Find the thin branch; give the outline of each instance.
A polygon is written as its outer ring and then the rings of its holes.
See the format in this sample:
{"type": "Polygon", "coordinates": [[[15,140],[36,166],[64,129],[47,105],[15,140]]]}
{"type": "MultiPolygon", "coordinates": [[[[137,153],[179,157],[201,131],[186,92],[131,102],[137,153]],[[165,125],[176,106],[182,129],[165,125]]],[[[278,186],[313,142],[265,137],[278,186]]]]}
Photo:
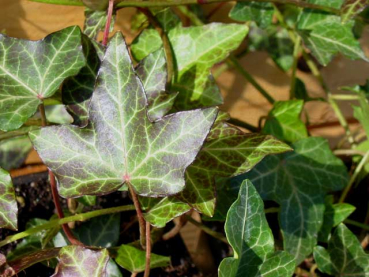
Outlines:
{"type": "Polygon", "coordinates": [[[252,132],[258,132],[260,131],[259,128],[256,127],[248,123],[234,118],[230,118],[228,121],[230,124],[244,128],[252,132]]]}
{"type": "Polygon", "coordinates": [[[174,61],[172,49],[169,39],[165,31],[162,27],[160,23],[156,18],[151,12],[149,9],[142,8],[138,8],[141,12],[145,14],[148,19],[150,23],[155,29],[158,33],[163,43],[163,46],[166,58],[167,70],[167,88],[169,91],[171,85],[174,74],[175,74],[174,69],[174,61]]]}
{"type": "Polygon", "coordinates": [[[150,229],[151,227],[149,222],[146,222],[146,261],[145,268],[144,277],[149,277],[150,273],[150,269],[151,251],[151,236],[150,229]]]}
{"type": "Polygon", "coordinates": [[[128,181],[127,184],[131,195],[136,211],[139,224],[140,234],[140,243],[142,248],[144,249],[146,248],[145,235],[145,221],[142,212],[140,204],[137,196],[132,186],[128,181]]]}
{"type": "Polygon", "coordinates": [[[107,19],[105,27],[103,39],[102,43],[105,47],[107,44],[110,31],[111,19],[112,19],[114,4],[114,0],[109,0],[109,4],[107,14],[107,19]]]}
{"type": "MultiPolygon", "coordinates": [[[[50,184],[53,200],[57,213],[57,214],[60,219],[65,217],[61,206],[61,205],[57,188],[55,177],[51,170],[48,170],[49,174],[50,184]]],[[[63,223],[62,228],[70,243],[74,245],[79,245],[83,246],[84,244],[79,241],[74,235],[68,225],[69,224],[64,224],[63,223]]],[[[43,127],[47,126],[47,120],[43,103],[39,105],[39,111],[41,116],[42,124],[43,127]]]]}
{"type": "Polygon", "coordinates": [[[58,225],[61,225],[76,221],[85,221],[92,218],[110,214],[115,213],[126,211],[134,211],[135,209],[134,205],[126,205],[110,208],[97,210],[81,214],[79,214],[59,219],[52,220],[44,224],[28,229],[24,231],[7,237],[2,241],[0,241],[0,247],[1,247],[15,241],[29,236],[42,231],[53,228],[58,225]]]}
{"type": "Polygon", "coordinates": [[[344,223],[354,226],[361,228],[365,230],[369,231],[369,225],[362,223],[354,221],[354,220],[347,219],[343,221],[345,222],[344,223]]]}
{"type": "Polygon", "coordinates": [[[183,226],[185,226],[187,222],[187,219],[185,215],[181,215],[183,216],[180,216],[177,222],[175,222],[175,226],[169,231],[162,236],[163,241],[168,240],[174,237],[179,233],[183,226]]]}
{"type": "Polygon", "coordinates": [[[334,150],[333,153],[338,156],[353,156],[358,155],[363,156],[367,153],[359,150],[347,149],[336,149],[338,150],[334,150]]]}
{"type": "Polygon", "coordinates": [[[295,98],[296,80],[297,67],[300,54],[301,50],[301,37],[297,37],[294,48],[294,50],[293,54],[294,58],[292,68],[291,80],[290,89],[290,100],[291,100],[295,98]]]}

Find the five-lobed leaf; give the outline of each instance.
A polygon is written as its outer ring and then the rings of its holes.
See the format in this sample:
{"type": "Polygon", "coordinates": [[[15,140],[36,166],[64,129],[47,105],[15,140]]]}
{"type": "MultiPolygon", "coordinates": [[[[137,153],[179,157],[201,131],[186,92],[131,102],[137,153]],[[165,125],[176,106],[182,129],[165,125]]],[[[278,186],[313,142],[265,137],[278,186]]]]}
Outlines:
{"type": "Polygon", "coordinates": [[[258,276],[292,276],[295,266],[294,258],[289,254],[285,252],[274,252],[274,240],[272,232],[267,223],[264,212],[264,204],[253,185],[249,180],[245,180],[241,185],[238,198],[229,209],[225,226],[225,230],[228,240],[234,251],[234,258],[227,258],[222,261],[219,267],[219,277],[247,276],[251,277],[258,276]]]}
{"type": "Polygon", "coordinates": [[[96,86],[91,101],[89,111],[89,125],[83,129],[73,126],[51,126],[38,131],[30,132],[30,137],[35,147],[42,159],[54,173],[58,180],[59,193],[65,197],[76,197],[84,195],[95,195],[109,193],[118,189],[125,183],[130,183],[139,195],[155,197],[175,194],[182,190],[185,184],[184,177],[185,169],[192,163],[201,147],[217,115],[217,108],[200,109],[172,114],[152,123],[147,116],[147,99],[141,82],[135,73],[122,35],[118,32],[110,42],[100,68],[96,86]]]}
{"type": "Polygon", "coordinates": [[[18,209],[13,186],[11,178],[8,172],[1,168],[0,169],[0,228],[7,228],[13,230],[17,230],[17,215],[18,209]]]}
{"type": "Polygon", "coordinates": [[[350,276],[365,277],[369,276],[369,254],[366,254],[357,238],[344,224],[340,224],[334,232],[328,243],[328,250],[321,246],[317,246],[314,251],[314,258],[320,271],[333,276],[346,277],[350,276]]]}
{"type": "Polygon", "coordinates": [[[49,35],[41,41],[30,41],[21,39],[11,38],[0,34],[0,130],[7,131],[17,129],[30,117],[34,114],[41,103],[43,99],[51,97],[58,89],[61,84],[66,78],[77,74],[86,63],[85,58],[81,50],[81,33],[78,27],[69,27],[49,35]]]}
{"type": "Polygon", "coordinates": [[[107,264],[109,260],[109,252],[105,249],[97,250],[93,250],[80,246],[70,245],[72,246],[65,246],[60,250],[58,259],[59,261],[55,274],[52,275],[52,277],[99,277],[106,276],[106,270],[107,264]]]}

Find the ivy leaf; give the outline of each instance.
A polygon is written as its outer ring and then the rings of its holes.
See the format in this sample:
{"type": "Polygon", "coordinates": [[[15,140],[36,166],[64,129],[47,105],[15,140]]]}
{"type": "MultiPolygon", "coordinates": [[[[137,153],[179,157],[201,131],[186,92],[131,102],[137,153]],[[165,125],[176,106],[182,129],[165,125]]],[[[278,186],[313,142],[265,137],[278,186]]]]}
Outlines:
{"type": "MultiPolygon", "coordinates": [[[[341,53],[351,59],[362,59],[368,61],[368,59],[363,52],[358,41],[355,38],[352,31],[353,25],[352,21],[342,24],[341,19],[339,16],[319,11],[308,9],[304,9],[299,18],[298,27],[299,30],[304,42],[321,64],[327,65],[337,53],[341,53]]],[[[337,9],[340,9],[343,0],[310,0],[309,3],[317,4],[337,9]]]]}
{"type": "Polygon", "coordinates": [[[17,129],[30,117],[36,112],[37,108],[43,99],[51,97],[56,92],[63,81],[70,76],[76,75],[86,62],[83,54],[81,50],[81,33],[78,27],[70,27],[49,35],[41,41],[30,41],[21,39],[11,38],[4,35],[0,35],[0,101],[0,129],[6,131],[17,129]]]}
{"type": "Polygon", "coordinates": [[[108,6],[108,4],[109,0],[82,0],[83,4],[93,10],[97,10],[104,11],[108,6]]]}
{"type": "Polygon", "coordinates": [[[240,3],[239,1],[231,11],[229,15],[232,19],[240,21],[255,21],[260,28],[265,28],[272,24],[272,22],[274,11],[273,5],[270,3],[253,2],[249,3],[240,3]]]}
{"type": "Polygon", "coordinates": [[[112,38],[100,68],[96,87],[90,105],[90,124],[84,130],[74,126],[51,126],[38,131],[30,132],[30,137],[35,147],[42,159],[54,173],[58,180],[60,194],[64,197],[76,197],[84,195],[106,194],[118,189],[128,181],[139,195],[153,197],[165,196],[177,193],[184,188],[184,170],[193,162],[214,121],[217,114],[217,108],[200,109],[172,114],[154,123],[150,122],[146,113],[147,100],[141,82],[135,73],[125,44],[122,35],[119,33],[112,38]]]}
{"type": "Polygon", "coordinates": [[[21,137],[17,137],[5,140],[0,140],[0,167],[6,170],[10,170],[12,169],[19,168],[24,162],[28,154],[32,148],[32,145],[28,137],[24,136],[19,136],[21,137]]]}
{"type": "Polygon", "coordinates": [[[8,172],[1,168],[0,169],[0,228],[6,228],[17,231],[17,217],[18,209],[13,186],[11,178],[8,172]]]}
{"type": "Polygon", "coordinates": [[[109,254],[106,249],[98,250],[93,250],[80,246],[70,245],[72,246],[66,246],[61,249],[59,253],[59,263],[56,269],[56,273],[51,276],[54,277],[61,277],[65,276],[72,277],[92,277],[90,276],[96,277],[105,276],[107,264],[109,260],[109,254]]]}
{"type": "Polygon", "coordinates": [[[148,106],[148,116],[151,121],[155,121],[162,118],[165,115],[172,109],[173,105],[178,93],[170,93],[166,92],[167,73],[166,68],[166,62],[164,53],[163,49],[160,49],[150,54],[144,59],[140,63],[136,69],[137,74],[141,79],[147,96],[148,106]]]}
{"type": "Polygon", "coordinates": [[[218,271],[220,277],[227,276],[227,277],[238,276],[292,276],[295,268],[294,258],[286,252],[278,252],[274,253],[274,240],[272,232],[268,225],[264,212],[264,204],[253,185],[249,180],[245,180],[241,185],[238,198],[229,209],[225,226],[225,230],[228,240],[234,251],[234,258],[226,258],[221,263],[218,271]]]}
{"type": "Polygon", "coordinates": [[[322,242],[328,242],[328,238],[332,228],[337,226],[345,220],[348,216],[354,212],[356,208],[350,204],[342,203],[333,204],[333,196],[327,196],[325,202],[326,210],[325,208],[323,223],[318,235],[318,240],[322,242]]]}
{"type": "Polygon", "coordinates": [[[236,189],[243,179],[247,178],[251,180],[261,195],[264,200],[273,200],[281,205],[280,220],[280,224],[284,240],[284,249],[295,256],[296,264],[299,264],[308,255],[312,253],[313,249],[317,242],[317,236],[323,222],[324,212],[324,198],[326,193],[330,191],[335,191],[343,189],[348,184],[348,176],[346,168],[342,161],[333,155],[326,140],[321,138],[312,137],[300,140],[292,145],[296,152],[288,153],[276,156],[268,156],[250,172],[233,180],[232,184],[236,189]]]}
{"type": "Polygon", "coordinates": [[[300,118],[304,103],[302,100],[291,100],[287,101],[279,101],[274,104],[273,109],[269,113],[262,132],[265,134],[269,134],[275,137],[284,141],[290,142],[294,142],[307,137],[307,130],[305,125],[300,118]]]}
{"type": "Polygon", "coordinates": [[[341,8],[341,14],[342,22],[345,23],[352,19],[363,11],[369,4],[369,2],[366,0],[345,0],[341,8]]]}
{"type": "MultiPolygon", "coordinates": [[[[95,40],[96,40],[100,32],[100,31],[104,30],[106,24],[107,18],[107,14],[106,10],[92,10],[88,8],[86,8],[85,13],[84,32],[90,39],[95,40]]],[[[115,19],[115,15],[114,13],[111,19],[112,20],[109,31],[112,32],[113,30],[114,23],[115,19]]]]}
{"type": "MultiPolygon", "coordinates": [[[[219,89],[210,73],[212,66],[226,58],[230,51],[236,49],[243,40],[246,35],[248,30],[246,25],[214,23],[207,25],[185,28],[180,25],[177,18],[172,15],[170,9],[166,9],[156,15],[158,20],[167,32],[173,51],[175,59],[175,63],[178,73],[171,88],[175,91],[179,92],[175,106],[179,110],[186,110],[196,107],[213,106],[222,104],[222,98],[219,89]]],[[[139,61],[162,46],[162,42],[156,30],[152,29],[146,29],[142,33],[132,44],[131,49],[133,56],[139,61]]]]}
{"type": "MultiPolygon", "coordinates": [[[[114,260],[122,267],[128,270],[133,273],[139,273],[145,271],[146,255],[145,251],[140,250],[132,246],[128,245],[120,245],[117,256],[114,260]]],[[[150,264],[150,268],[167,267],[170,263],[170,258],[161,255],[151,254],[150,264]]]]}
{"type": "Polygon", "coordinates": [[[365,253],[360,243],[356,237],[344,224],[340,224],[336,229],[329,241],[328,246],[328,250],[318,245],[314,251],[314,258],[317,263],[319,270],[333,276],[343,276],[341,277],[352,276],[365,277],[369,276],[369,255],[365,253]]]}

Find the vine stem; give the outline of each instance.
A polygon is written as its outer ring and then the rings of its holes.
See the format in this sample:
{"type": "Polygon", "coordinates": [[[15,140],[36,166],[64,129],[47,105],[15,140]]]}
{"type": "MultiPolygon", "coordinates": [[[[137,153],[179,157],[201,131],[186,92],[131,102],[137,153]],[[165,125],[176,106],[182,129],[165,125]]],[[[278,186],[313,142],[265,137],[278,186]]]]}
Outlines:
{"type": "Polygon", "coordinates": [[[50,229],[58,225],[61,225],[76,221],[85,221],[92,218],[105,215],[127,211],[134,211],[135,209],[134,205],[124,205],[126,206],[121,206],[93,211],[85,213],[75,215],[59,219],[52,220],[44,224],[28,229],[24,231],[7,237],[2,241],[0,241],[0,247],[15,241],[29,236],[36,233],[40,232],[44,230],[50,229]]]}
{"type": "MultiPolygon", "coordinates": [[[[64,215],[59,198],[55,177],[51,170],[49,168],[48,172],[50,181],[50,185],[54,204],[59,218],[60,219],[64,218],[64,215]]],[[[64,224],[63,223],[62,228],[70,243],[74,245],[78,245],[83,246],[84,244],[77,239],[72,232],[68,225],[69,224],[64,224]]],[[[41,117],[42,122],[42,126],[45,127],[47,126],[47,121],[44,104],[42,102],[39,106],[39,109],[41,117]]]]}
{"type": "Polygon", "coordinates": [[[139,224],[140,236],[140,243],[142,248],[144,249],[146,248],[145,235],[145,222],[140,205],[137,195],[134,190],[132,186],[128,181],[127,184],[127,185],[131,195],[135,208],[136,211],[139,224]]]}
{"type": "Polygon", "coordinates": [[[296,82],[296,77],[298,61],[301,50],[301,38],[302,37],[298,36],[295,43],[293,55],[294,59],[293,62],[291,78],[290,91],[290,100],[292,100],[295,98],[296,82]]]}
{"type": "Polygon", "coordinates": [[[151,233],[150,231],[151,227],[149,222],[146,222],[146,261],[145,268],[144,277],[149,277],[150,273],[150,269],[151,251],[151,233]]]}
{"type": "Polygon", "coordinates": [[[163,46],[166,58],[167,70],[167,88],[169,91],[171,85],[174,74],[174,61],[172,49],[169,39],[166,32],[165,31],[162,27],[160,23],[152,13],[149,9],[143,8],[138,8],[138,10],[142,12],[148,19],[150,23],[155,29],[158,33],[163,43],[163,46]]]}
{"type": "Polygon", "coordinates": [[[350,179],[349,183],[345,188],[339,200],[339,203],[343,203],[345,200],[349,191],[351,190],[351,188],[355,182],[356,179],[369,158],[369,150],[363,157],[358,165],[355,170],[353,174],[350,179]]]}
{"type": "Polygon", "coordinates": [[[110,33],[110,28],[113,11],[114,5],[114,0],[109,0],[108,10],[107,15],[107,19],[105,27],[103,39],[102,43],[105,47],[107,45],[109,33],[110,33]]]}

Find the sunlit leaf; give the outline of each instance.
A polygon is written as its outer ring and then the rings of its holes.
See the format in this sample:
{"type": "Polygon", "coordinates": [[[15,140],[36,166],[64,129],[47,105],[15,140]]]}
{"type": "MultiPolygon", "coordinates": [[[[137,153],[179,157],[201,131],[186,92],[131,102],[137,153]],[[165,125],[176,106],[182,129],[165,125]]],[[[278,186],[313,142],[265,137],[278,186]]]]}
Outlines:
{"type": "Polygon", "coordinates": [[[267,223],[264,212],[264,205],[262,200],[254,187],[250,181],[246,180],[241,184],[238,198],[230,208],[228,212],[225,227],[227,238],[234,251],[234,257],[224,259],[219,266],[219,277],[247,276],[292,276],[295,268],[295,262],[292,256],[285,252],[274,252],[274,240],[272,232],[267,223]]]}
{"type": "Polygon", "coordinates": [[[7,228],[13,230],[17,230],[17,221],[18,223],[17,216],[18,210],[17,203],[15,197],[15,193],[12,182],[11,178],[8,172],[0,168],[0,228],[7,228]]]}
{"type": "Polygon", "coordinates": [[[340,224],[335,231],[328,243],[328,250],[321,246],[317,246],[314,251],[314,257],[319,270],[330,275],[345,277],[352,276],[365,277],[369,276],[369,254],[366,254],[357,238],[344,224],[340,224]]]}
{"type": "Polygon", "coordinates": [[[6,131],[17,129],[30,117],[36,112],[38,105],[42,103],[42,99],[49,98],[54,94],[65,79],[70,76],[76,75],[81,68],[86,64],[85,59],[81,49],[81,33],[78,27],[70,27],[49,35],[45,39],[37,41],[30,41],[21,39],[11,38],[4,35],[0,35],[0,129],[6,131]]]}

